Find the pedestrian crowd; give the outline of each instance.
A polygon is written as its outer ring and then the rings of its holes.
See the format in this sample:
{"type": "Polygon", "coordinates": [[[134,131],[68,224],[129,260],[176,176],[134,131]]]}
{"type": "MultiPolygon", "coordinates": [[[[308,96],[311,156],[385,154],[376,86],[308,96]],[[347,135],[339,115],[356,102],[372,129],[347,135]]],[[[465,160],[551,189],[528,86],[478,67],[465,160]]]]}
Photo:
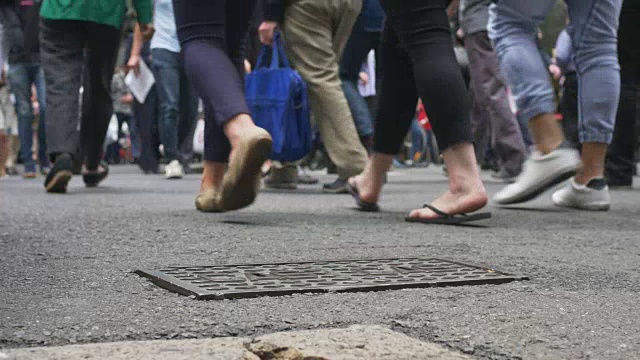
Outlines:
{"type": "MultiPolygon", "coordinates": [[[[252,205],[261,186],[294,191],[298,185],[318,182],[304,171],[320,158],[335,180],[322,188],[325,193],[351,194],[360,210],[377,211],[389,168],[443,162],[449,190],[408,215],[407,222],[451,224],[486,219],[491,213],[478,213],[489,201],[479,169],[493,169],[493,178],[507,185],[492,198],[497,205],[511,205],[529,201],[567,180],[565,186],[551,195],[555,205],[585,210],[608,210],[611,205],[609,189],[632,186],[637,169],[640,50],[640,2],[629,0],[232,0],[1,0],[0,5],[0,178],[19,175],[16,164],[22,163],[22,178],[32,179],[42,175],[47,193],[65,193],[72,175],[81,175],[86,187],[96,187],[108,176],[110,164],[135,162],[145,174],[161,174],[168,179],[182,179],[197,158],[202,161],[202,179],[195,207],[205,212],[226,212],[252,205]],[[296,161],[283,161],[275,156],[281,134],[264,124],[254,106],[270,106],[245,96],[246,75],[290,65],[300,78],[304,93],[291,111],[308,106],[309,114],[297,112],[296,121],[312,124],[314,136],[300,140],[312,150],[296,161]],[[541,25],[560,2],[567,21],[551,54],[541,47],[541,25]],[[133,86],[149,73],[152,81],[141,95],[133,86]],[[265,58],[277,59],[270,66],[265,58]]],[[[259,93],[285,85],[253,83],[259,93]]],[[[279,113],[290,114],[285,104],[279,113]]]]}

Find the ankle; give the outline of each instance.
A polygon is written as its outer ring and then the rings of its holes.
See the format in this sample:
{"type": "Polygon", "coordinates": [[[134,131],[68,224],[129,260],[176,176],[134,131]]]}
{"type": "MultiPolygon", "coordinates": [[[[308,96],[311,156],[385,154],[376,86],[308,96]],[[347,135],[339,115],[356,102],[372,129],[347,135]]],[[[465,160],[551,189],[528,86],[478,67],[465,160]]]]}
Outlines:
{"type": "Polygon", "coordinates": [[[224,126],[224,131],[230,141],[232,146],[236,143],[240,136],[247,130],[256,127],[252,120],[250,116],[246,114],[239,114],[227,122],[224,126]]]}
{"type": "Polygon", "coordinates": [[[211,189],[216,188],[216,184],[217,185],[214,179],[212,178],[207,177],[203,177],[201,181],[201,191],[203,191],[211,189]]]}
{"type": "Polygon", "coordinates": [[[539,143],[535,145],[537,151],[541,153],[542,155],[546,155],[554,151],[560,147],[563,141],[553,141],[555,142],[551,142],[539,143]]]}
{"type": "Polygon", "coordinates": [[[577,174],[574,178],[574,182],[579,185],[588,185],[591,181],[596,180],[604,180],[604,175],[596,175],[592,176],[583,174],[577,174]]]}

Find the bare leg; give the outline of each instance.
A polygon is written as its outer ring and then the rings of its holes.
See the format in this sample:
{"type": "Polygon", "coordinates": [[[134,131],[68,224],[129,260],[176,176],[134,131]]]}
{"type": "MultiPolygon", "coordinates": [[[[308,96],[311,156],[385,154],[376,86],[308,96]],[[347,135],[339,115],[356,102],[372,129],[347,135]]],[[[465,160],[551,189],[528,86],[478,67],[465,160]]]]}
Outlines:
{"type": "Polygon", "coordinates": [[[369,159],[362,174],[354,177],[349,180],[352,186],[358,188],[361,200],[371,203],[377,203],[379,199],[384,183],[384,176],[389,169],[393,161],[393,156],[380,153],[373,153],[369,159]]]}
{"type": "Polygon", "coordinates": [[[226,163],[214,162],[205,160],[203,164],[203,173],[201,183],[200,191],[201,193],[211,189],[219,190],[221,188],[224,175],[226,167],[226,163]]]}
{"type": "Polygon", "coordinates": [[[576,183],[583,185],[587,184],[591,180],[595,178],[604,178],[604,167],[606,154],[608,145],[604,143],[584,143],[582,154],[583,168],[578,173],[575,178],[576,183]]]}
{"type": "Polygon", "coordinates": [[[5,175],[5,164],[9,155],[9,141],[8,137],[5,133],[4,131],[0,130],[0,177],[5,175]]]}
{"type": "Polygon", "coordinates": [[[558,148],[564,140],[564,134],[562,128],[552,113],[544,113],[539,115],[538,115],[529,120],[529,127],[537,150],[545,155],[558,148]]]}

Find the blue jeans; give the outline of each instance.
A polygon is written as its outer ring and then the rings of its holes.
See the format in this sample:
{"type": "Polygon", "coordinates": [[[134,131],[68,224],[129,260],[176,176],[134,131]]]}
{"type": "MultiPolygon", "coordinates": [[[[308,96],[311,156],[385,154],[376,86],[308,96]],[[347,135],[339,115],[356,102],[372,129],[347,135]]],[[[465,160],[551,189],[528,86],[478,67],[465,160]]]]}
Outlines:
{"type": "MultiPolygon", "coordinates": [[[[377,50],[380,44],[381,32],[368,32],[365,27],[366,21],[361,14],[353,28],[350,36],[344,48],[340,62],[340,67],[339,74],[342,81],[342,87],[350,109],[359,137],[365,137],[370,136],[374,133],[372,115],[366,100],[359,94],[358,87],[359,73],[363,64],[366,60],[370,50],[377,50]]],[[[379,60],[376,63],[376,76],[381,76],[381,65],[379,60]]]]}
{"type": "Polygon", "coordinates": [[[350,108],[359,137],[364,137],[373,135],[374,130],[373,129],[372,118],[369,109],[369,107],[365,99],[360,95],[356,81],[346,80],[342,80],[342,88],[350,108]]]}
{"type": "Polygon", "coordinates": [[[45,125],[46,117],[46,95],[43,69],[38,63],[22,63],[20,64],[11,64],[9,69],[8,78],[10,84],[11,90],[14,94],[16,102],[16,110],[18,117],[18,129],[20,144],[20,152],[19,156],[25,167],[25,171],[31,172],[35,172],[35,162],[33,158],[32,148],[33,144],[33,123],[34,117],[31,99],[32,91],[31,92],[32,85],[35,85],[39,105],[38,144],[38,157],[41,167],[45,167],[49,165],[47,154],[45,125]]]}
{"type": "MultiPolygon", "coordinates": [[[[617,54],[617,38],[618,20],[623,0],[567,0],[570,22],[567,29],[573,40],[579,87],[578,93],[579,119],[579,136],[581,142],[611,143],[620,92],[620,70],[617,54]]],[[[554,113],[556,109],[555,99],[548,72],[538,52],[535,41],[537,30],[554,4],[554,0],[502,0],[491,6],[489,31],[499,57],[502,70],[507,78],[517,102],[518,108],[523,117],[530,119],[543,113],[554,113]]]]}
{"type": "Polygon", "coordinates": [[[411,155],[413,160],[418,152],[422,152],[427,147],[423,143],[424,135],[424,131],[417,119],[414,119],[411,125],[410,131],[412,144],[411,147],[411,155]]]}
{"type": "Polygon", "coordinates": [[[152,67],[156,82],[160,107],[159,128],[160,140],[164,147],[165,161],[179,160],[182,164],[187,163],[191,160],[193,135],[197,118],[198,99],[191,87],[185,73],[180,53],[157,48],[151,50],[152,56],[152,67]]]}

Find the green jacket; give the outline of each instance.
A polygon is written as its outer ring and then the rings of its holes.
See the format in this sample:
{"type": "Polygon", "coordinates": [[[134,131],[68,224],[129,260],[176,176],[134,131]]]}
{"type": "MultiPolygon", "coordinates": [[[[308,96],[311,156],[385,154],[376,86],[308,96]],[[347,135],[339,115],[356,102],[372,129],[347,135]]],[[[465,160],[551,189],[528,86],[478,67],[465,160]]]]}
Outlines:
{"type": "MultiPolygon", "coordinates": [[[[102,24],[110,25],[120,29],[124,19],[126,11],[126,0],[44,0],[41,11],[41,17],[54,20],[72,20],[89,21],[102,24]]],[[[142,24],[147,24],[152,23],[153,9],[153,0],[133,0],[134,7],[138,16],[138,22],[142,24]]]]}

